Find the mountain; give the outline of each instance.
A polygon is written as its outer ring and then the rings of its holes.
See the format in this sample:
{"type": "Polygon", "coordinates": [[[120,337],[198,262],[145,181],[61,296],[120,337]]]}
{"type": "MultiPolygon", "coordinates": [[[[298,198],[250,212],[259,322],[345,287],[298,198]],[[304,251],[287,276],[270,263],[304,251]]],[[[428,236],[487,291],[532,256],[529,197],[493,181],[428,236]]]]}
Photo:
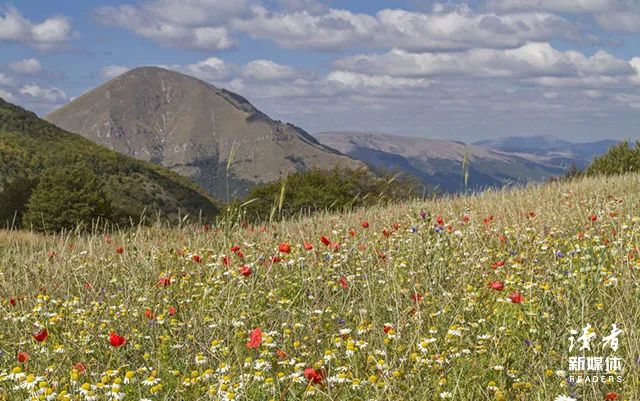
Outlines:
{"type": "Polygon", "coordinates": [[[244,195],[248,188],[258,183],[272,181],[284,174],[316,168],[326,168],[335,166],[352,167],[363,167],[362,163],[349,158],[321,144],[313,137],[300,128],[273,120],[258,110],[242,96],[180,73],[154,67],[141,67],[128,72],[83,95],[45,117],[49,121],[69,131],[74,132],[119,152],[164,166],[194,181],[219,198],[225,199],[230,195],[244,195]]]}
{"type": "Polygon", "coordinates": [[[157,213],[173,221],[187,214],[194,216],[214,217],[219,208],[211,198],[194,184],[167,169],[123,155],[96,144],[78,135],[67,132],[39,118],[33,113],[0,99],[0,226],[4,226],[8,220],[12,220],[16,210],[22,211],[32,190],[45,170],[72,165],[77,162],[85,163],[102,181],[118,222],[127,223],[132,219],[136,223],[144,212],[153,219],[157,213]]]}
{"type": "Polygon", "coordinates": [[[527,158],[543,162],[547,164],[559,166],[570,166],[574,164],[580,169],[584,169],[590,164],[594,157],[604,154],[610,147],[619,143],[619,141],[613,140],[602,140],[593,142],[579,143],[575,143],[551,136],[544,136],[539,136],[521,137],[515,136],[484,140],[475,142],[474,145],[503,152],[515,154],[527,158]]]}
{"type": "Polygon", "coordinates": [[[453,140],[429,139],[367,133],[341,132],[326,132],[315,135],[320,142],[354,158],[360,160],[373,167],[404,171],[420,179],[426,184],[435,185],[445,191],[452,192],[463,190],[465,186],[464,182],[463,163],[466,158],[468,165],[467,189],[477,189],[545,179],[563,173],[564,169],[560,166],[545,163],[529,157],[523,157],[453,140]]]}

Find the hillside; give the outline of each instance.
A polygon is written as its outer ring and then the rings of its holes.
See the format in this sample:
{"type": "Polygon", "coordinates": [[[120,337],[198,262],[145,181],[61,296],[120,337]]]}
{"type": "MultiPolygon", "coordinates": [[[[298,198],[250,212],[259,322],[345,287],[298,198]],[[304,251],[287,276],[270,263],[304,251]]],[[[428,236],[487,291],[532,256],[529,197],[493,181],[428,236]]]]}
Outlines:
{"type": "Polygon", "coordinates": [[[83,394],[80,399],[118,398],[122,399],[351,400],[625,400],[636,401],[640,382],[638,363],[640,315],[640,255],[636,244],[640,225],[640,174],[606,178],[600,177],[434,200],[360,209],[341,214],[324,214],[262,227],[238,226],[169,228],[151,227],[105,239],[100,235],[70,237],[0,237],[0,299],[4,323],[0,327],[0,399],[27,399],[35,392],[83,394]],[[588,355],[619,359],[623,365],[608,372],[613,381],[567,385],[588,373],[570,370],[570,359],[585,352],[570,348],[570,336],[586,327],[595,335],[588,355]],[[615,351],[601,340],[618,328],[615,351]],[[32,388],[23,373],[40,383],[32,388]],[[70,278],[60,280],[61,271],[70,278]]]}
{"type": "Polygon", "coordinates": [[[479,189],[532,181],[539,181],[563,173],[564,167],[531,158],[496,151],[482,147],[451,140],[419,138],[367,133],[341,132],[325,132],[316,135],[320,142],[341,152],[372,166],[393,169],[406,172],[420,179],[426,184],[437,186],[445,191],[453,192],[465,189],[463,174],[463,162],[466,158],[469,170],[467,185],[468,189],[479,189]]]}
{"type": "Polygon", "coordinates": [[[45,117],[49,121],[69,131],[74,132],[124,154],[164,166],[194,181],[221,200],[231,196],[242,196],[253,184],[276,180],[283,174],[315,168],[325,168],[339,165],[345,167],[361,167],[362,164],[320,144],[317,140],[298,127],[273,120],[258,110],[240,95],[219,88],[192,77],[156,67],[141,67],[128,72],[83,95],[45,117]]]}
{"type": "Polygon", "coordinates": [[[127,224],[131,218],[136,223],[144,212],[153,219],[157,213],[171,220],[189,214],[196,218],[201,214],[205,217],[212,217],[218,210],[216,203],[193,183],[166,169],[122,155],[98,145],[78,135],[69,133],[39,118],[34,114],[0,99],[0,200],[0,225],[4,226],[13,221],[16,210],[22,211],[43,170],[70,165],[77,162],[85,162],[103,182],[111,201],[118,222],[127,224]]]}
{"type": "Polygon", "coordinates": [[[551,165],[562,166],[571,166],[573,163],[579,169],[584,169],[590,164],[594,157],[604,154],[609,148],[620,142],[615,140],[602,140],[591,142],[572,142],[564,140],[551,136],[540,136],[520,137],[514,136],[477,141],[473,143],[474,145],[502,152],[515,154],[519,156],[551,165]]]}

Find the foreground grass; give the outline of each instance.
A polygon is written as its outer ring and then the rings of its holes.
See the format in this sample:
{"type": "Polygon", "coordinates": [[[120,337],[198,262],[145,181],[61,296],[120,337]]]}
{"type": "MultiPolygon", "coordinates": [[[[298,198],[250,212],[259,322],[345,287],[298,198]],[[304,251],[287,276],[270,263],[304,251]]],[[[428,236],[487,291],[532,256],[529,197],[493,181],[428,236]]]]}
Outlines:
{"type": "Polygon", "coordinates": [[[0,253],[0,400],[47,399],[74,400],[304,400],[396,400],[565,400],[639,399],[640,326],[639,249],[640,175],[546,185],[447,200],[373,208],[340,215],[326,215],[264,227],[219,227],[149,228],[116,235],[38,237],[27,234],[1,234],[0,253]],[[570,383],[569,356],[621,357],[622,372],[594,374],[616,377],[611,383],[570,383]],[[589,325],[596,334],[589,351],[576,347],[569,353],[571,332],[589,325]],[[601,339],[610,333],[613,323],[623,330],[617,351],[602,345],[601,339]]]}

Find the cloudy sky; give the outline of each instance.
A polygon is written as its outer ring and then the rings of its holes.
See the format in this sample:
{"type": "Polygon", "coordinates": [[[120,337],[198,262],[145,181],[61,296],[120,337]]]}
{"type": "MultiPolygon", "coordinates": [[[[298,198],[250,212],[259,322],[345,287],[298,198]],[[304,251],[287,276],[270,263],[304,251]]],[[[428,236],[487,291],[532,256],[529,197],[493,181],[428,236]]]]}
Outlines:
{"type": "Polygon", "coordinates": [[[429,137],[452,138],[468,141],[495,136],[549,134],[575,140],[640,138],[640,0],[481,0],[437,2],[425,0],[103,0],[82,1],[0,0],[0,97],[30,109],[42,115],[131,68],[146,65],[158,65],[184,72],[240,93],[272,117],[300,125],[308,131],[339,130],[371,131],[429,137]]]}

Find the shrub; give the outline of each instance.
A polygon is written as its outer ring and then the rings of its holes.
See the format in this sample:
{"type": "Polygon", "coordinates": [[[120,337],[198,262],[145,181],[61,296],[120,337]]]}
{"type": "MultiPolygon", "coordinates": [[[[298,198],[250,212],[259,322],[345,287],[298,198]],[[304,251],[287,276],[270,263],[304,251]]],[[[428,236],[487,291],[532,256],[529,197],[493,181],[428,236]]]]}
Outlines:
{"type": "Polygon", "coordinates": [[[295,173],[280,180],[256,186],[251,189],[244,200],[245,204],[243,208],[246,213],[246,217],[251,220],[269,220],[275,217],[279,218],[288,217],[298,214],[311,213],[319,211],[338,211],[355,207],[366,206],[393,201],[412,199],[422,194],[422,184],[406,176],[388,173],[376,175],[364,169],[353,170],[336,168],[332,170],[313,170],[295,173]]]}
{"type": "Polygon", "coordinates": [[[25,227],[29,226],[38,231],[52,231],[71,230],[77,227],[84,229],[90,227],[92,221],[99,219],[106,220],[111,219],[111,204],[97,176],[85,164],[75,164],[70,166],[50,168],[44,171],[27,204],[26,212],[23,217],[25,227]]]}
{"type": "Polygon", "coordinates": [[[617,145],[612,146],[604,155],[595,158],[586,171],[586,175],[590,176],[601,175],[609,175],[622,174],[630,172],[636,172],[640,171],[640,141],[635,142],[635,146],[631,146],[627,140],[617,145]]]}

